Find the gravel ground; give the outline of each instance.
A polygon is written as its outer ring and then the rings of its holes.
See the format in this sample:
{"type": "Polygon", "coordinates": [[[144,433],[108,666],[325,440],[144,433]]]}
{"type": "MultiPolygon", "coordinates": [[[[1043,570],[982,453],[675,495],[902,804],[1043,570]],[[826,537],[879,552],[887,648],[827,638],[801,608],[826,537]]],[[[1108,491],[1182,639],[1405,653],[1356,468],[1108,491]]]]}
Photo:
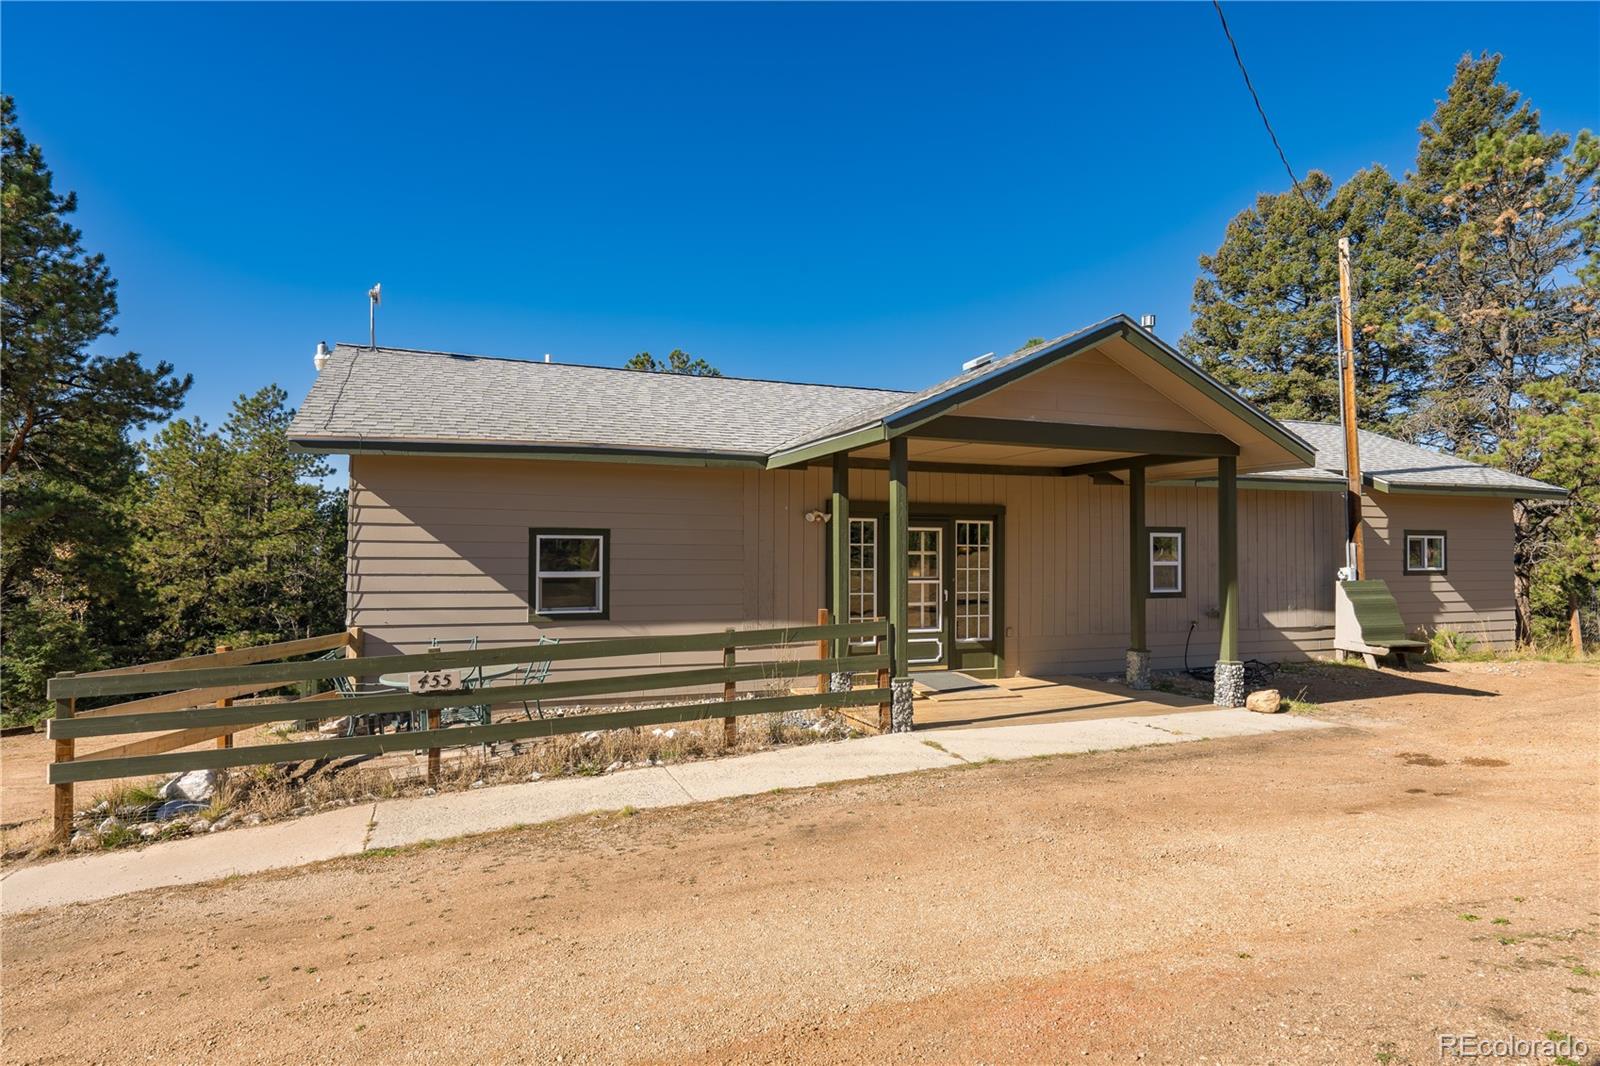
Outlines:
{"type": "Polygon", "coordinates": [[[4,1056],[7,1062],[433,1062],[666,1060],[1437,1063],[1440,1033],[1533,1039],[1568,1033],[1600,1052],[1600,673],[1592,665],[1468,664],[1408,676],[1329,666],[1279,678],[1290,696],[1304,683],[1323,717],[1351,727],[966,768],[628,816],[621,814],[24,916],[3,926],[4,1056]]]}

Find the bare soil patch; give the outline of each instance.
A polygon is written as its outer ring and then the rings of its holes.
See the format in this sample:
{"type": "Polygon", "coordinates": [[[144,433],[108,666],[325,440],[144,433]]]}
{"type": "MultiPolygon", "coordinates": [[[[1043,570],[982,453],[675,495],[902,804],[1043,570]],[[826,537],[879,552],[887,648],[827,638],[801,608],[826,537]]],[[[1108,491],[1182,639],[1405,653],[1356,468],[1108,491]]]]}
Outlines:
{"type": "Polygon", "coordinates": [[[730,1061],[1437,1062],[1441,1032],[1538,1038],[1555,1031],[1599,1044],[1600,942],[1600,671],[1588,666],[1469,664],[1404,676],[1328,666],[1297,673],[1320,716],[1352,727],[986,765],[636,815],[625,813],[30,915],[4,923],[5,1061],[451,1062],[677,1060],[730,1061]],[[1417,751],[1439,761],[1417,765],[1397,756],[1417,751]]]}

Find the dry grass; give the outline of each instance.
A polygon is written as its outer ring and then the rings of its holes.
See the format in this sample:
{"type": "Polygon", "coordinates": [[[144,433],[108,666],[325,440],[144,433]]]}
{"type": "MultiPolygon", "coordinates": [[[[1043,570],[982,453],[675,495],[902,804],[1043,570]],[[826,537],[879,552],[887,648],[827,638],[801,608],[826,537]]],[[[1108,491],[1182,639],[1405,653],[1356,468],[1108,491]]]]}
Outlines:
{"type": "MultiPolygon", "coordinates": [[[[622,768],[685,762],[842,738],[851,734],[836,714],[825,712],[741,716],[734,745],[725,743],[723,719],[562,735],[535,740],[443,749],[440,779],[430,787],[423,772],[423,758],[409,753],[322,762],[253,766],[227,771],[209,807],[196,815],[210,824],[227,817],[227,825],[252,824],[405,795],[420,795],[562,776],[597,776],[622,768]]],[[[147,807],[155,801],[156,781],[121,784],[92,795],[84,806],[92,808],[104,802],[111,813],[147,807]]],[[[18,831],[5,836],[5,854],[26,851],[36,856],[52,853],[47,824],[34,823],[24,841],[18,831]]],[[[145,842],[135,831],[95,835],[95,848],[114,848],[145,842]]],[[[187,832],[184,822],[174,822],[162,838],[187,832]]],[[[306,735],[284,732],[272,735],[284,740],[303,739],[306,735]]],[[[586,713],[600,708],[576,708],[567,713],[586,713]]]]}

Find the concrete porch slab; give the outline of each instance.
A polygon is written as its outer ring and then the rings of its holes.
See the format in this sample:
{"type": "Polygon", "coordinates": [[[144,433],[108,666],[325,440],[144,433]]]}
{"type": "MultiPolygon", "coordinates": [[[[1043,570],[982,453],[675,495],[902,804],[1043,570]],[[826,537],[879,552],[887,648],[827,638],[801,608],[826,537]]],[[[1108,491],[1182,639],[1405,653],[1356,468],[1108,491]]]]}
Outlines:
{"type": "Polygon", "coordinates": [[[1176,743],[1195,738],[1146,726],[1145,720],[1123,719],[1096,719],[1087,721],[945,730],[922,735],[928,740],[936,742],[951,753],[969,761],[1021,759],[1046,755],[1083,753],[1151,745],[1176,743]]]}

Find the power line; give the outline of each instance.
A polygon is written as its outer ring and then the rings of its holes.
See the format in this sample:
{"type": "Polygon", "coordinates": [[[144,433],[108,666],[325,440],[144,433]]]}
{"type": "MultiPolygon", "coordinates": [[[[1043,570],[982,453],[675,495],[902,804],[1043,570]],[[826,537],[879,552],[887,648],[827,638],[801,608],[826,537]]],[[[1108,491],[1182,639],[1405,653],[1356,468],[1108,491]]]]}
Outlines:
{"type": "Polygon", "coordinates": [[[1237,44],[1232,35],[1219,1],[1212,0],[1213,6],[1221,23],[1221,27],[1230,46],[1238,68],[1276,151],[1297,192],[1309,206],[1316,207],[1305,192],[1290,164],[1266,113],[1243,61],[1237,44]]]}

